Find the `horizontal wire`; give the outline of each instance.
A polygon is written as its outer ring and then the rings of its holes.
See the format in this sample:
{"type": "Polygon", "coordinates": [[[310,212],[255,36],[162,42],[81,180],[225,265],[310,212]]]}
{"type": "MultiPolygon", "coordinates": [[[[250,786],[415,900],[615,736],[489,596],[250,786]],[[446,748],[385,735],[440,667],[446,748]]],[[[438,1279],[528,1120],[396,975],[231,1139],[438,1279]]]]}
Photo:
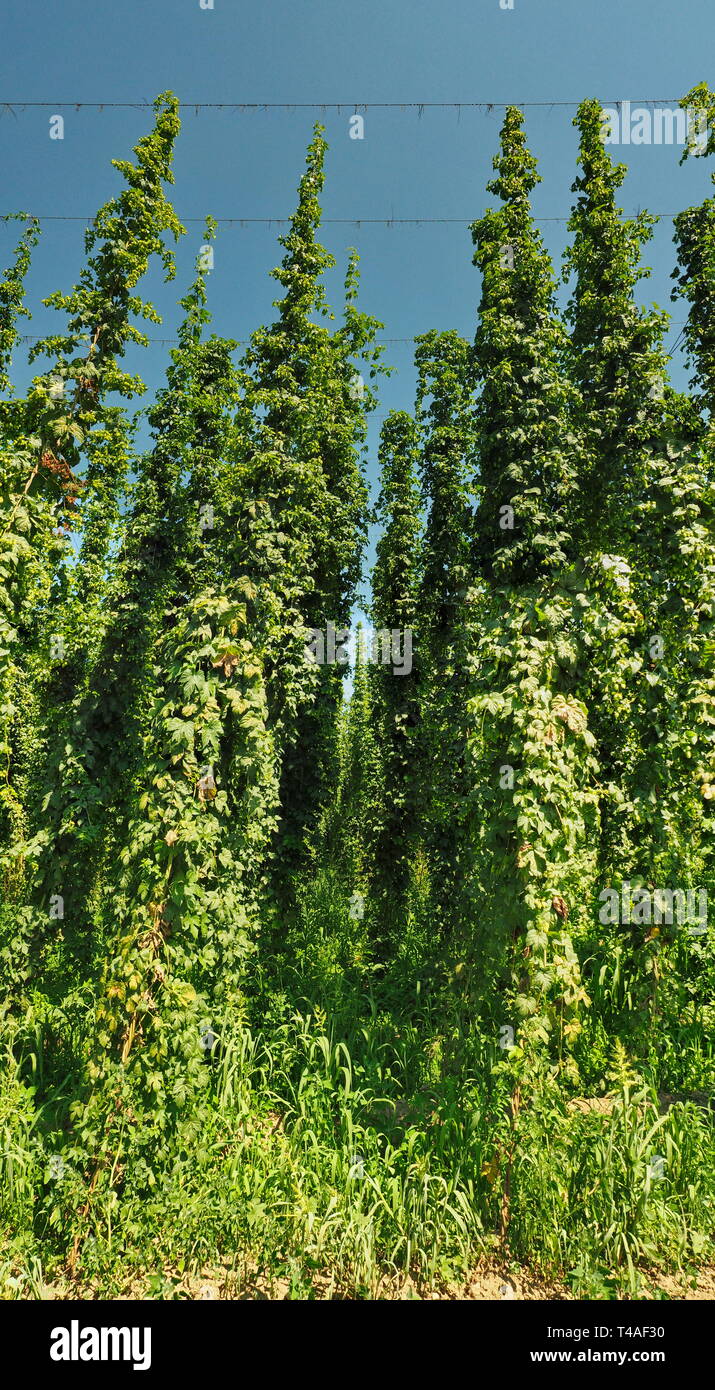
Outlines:
{"type": "MultiPolygon", "coordinates": [[[[66,337],[66,334],[60,333],[56,334],[32,335],[16,335],[15,342],[29,343],[43,341],[48,337],[66,337]]],[[[157,345],[179,345],[180,341],[178,338],[163,338],[149,337],[147,343],[157,345]]],[[[383,344],[412,344],[416,341],[413,336],[404,338],[380,338],[379,342],[383,344]]],[[[249,346],[249,340],[233,340],[240,346],[249,346]]]]}
{"type": "MultiPolygon", "coordinates": [[[[577,108],[582,101],[556,99],[552,100],[503,102],[483,99],[478,101],[401,101],[335,102],[326,101],[294,102],[235,102],[179,101],[179,109],[248,111],[313,109],[328,110],[407,109],[473,109],[480,110],[505,109],[511,106],[521,108],[577,108]]],[[[42,108],[59,107],[79,109],[153,109],[154,99],[145,99],[138,101],[64,101],[0,100],[0,108],[42,108]]],[[[681,97],[651,98],[620,98],[610,101],[602,101],[600,105],[613,106],[629,101],[632,106],[672,103],[679,104],[681,97]]]]}
{"type": "MultiPolygon", "coordinates": [[[[380,338],[379,343],[384,346],[390,346],[407,345],[416,347],[416,338],[421,335],[416,335],[412,337],[400,337],[380,338]]],[[[44,341],[47,337],[66,336],[61,334],[57,335],[51,334],[47,335],[16,335],[15,343],[29,344],[44,341]]],[[[152,337],[147,340],[148,346],[163,346],[176,347],[180,346],[180,340],[176,338],[160,338],[152,337]]],[[[665,350],[666,358],[670,359],[678,347],[685,331],[684,326],[672,346],[665,350]]],[[[249,346],[249,340],[234,340],[237,347],[249,346]]],[[[670,326],[675,327],[688,322],[671,320],[670,326]]]]}
{"type": "MultiPolygon", "coordinates": [[[[383,217],[321,218],[321,225],[349,225],[353,226],[372,225],[390,226],[401,225],[446,224],[467,227],[479,219],[478,215],[470,218],[426,217],[383,217]]],[[[0,220],[22,220],[38,222],[82,222],[88,227],[93,224],[94,218],[75,215],[46,215],[5,213],[0,215],[0,220]]],[[[249,224],[268,225],[289,225],[293,217],[271,217],[235,216],[212,218],[216,223],[244,226],[249,224]]],[[[567,223],[570,216],[533,217],[533,222],[567,223]]],[[[206,224],[206,217],[182,217],[177,214],[182,222],[206,224]]],[[[650,214],[656,218],[676,217],[678,213],[669,211],[650,214]]],[[[636,216],[635,212],[626,216],[636,216]]]]}

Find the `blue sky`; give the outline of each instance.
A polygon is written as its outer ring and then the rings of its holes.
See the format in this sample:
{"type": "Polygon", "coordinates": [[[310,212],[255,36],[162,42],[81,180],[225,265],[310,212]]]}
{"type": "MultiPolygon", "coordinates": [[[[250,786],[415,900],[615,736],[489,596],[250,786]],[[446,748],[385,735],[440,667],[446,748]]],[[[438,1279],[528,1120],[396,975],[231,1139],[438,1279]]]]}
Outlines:
{"type": "MultiPolygon", "coordinates": [[[[314,120],[322,119],[329,144],[324,209],[325,218],[454,218],[448,225],[325,225],[323,240],[339,261],[328,292],[339,308],[347,247],[355,245],[361,255],[362,307],[381,318],[395,374],[383,384],[371,436],[370,476],[374,479],[377,427],[389,408],[411,408],[414,391],[411,345],[403,340],[435,327],[473,336],[479,291],[467,223],[483,211],[502,112],[470,109],[370,109],[370,102],[573,102],[592,95],[607,102],[652,98],[673,103],[697,81],[709,80],[715,28],[712,0],[514,0],[514,10],[502,10],[498,0],[322,0],[214,0],[214,10],[201,9],[198,0],[5,1],[0,69],[0,114],[1,212],[21,210],[80,221],[47,221],[27,284],[34,317],[23,331],[41,335],[57,318],[38,303],[50,290],[69,288],[81,267],[83,223],[119,185],[109,160],[126,156],[151,119],[143,110],[74,108],[71,102],[147,102],[168,87],[184,102],[342,103],[342,110],[185,111],[176,155],[174,201],[189,230],[178,251],[178,280],[166,287],[150,275],[143,289],[165,318],[150,336],[170,338],[176,330],[177,300],[190,276],[205,217],[281,218],[290,214],[314,120]],[[349,118],[357,103],[367,103],[364,140],[349,139],[349,118]],[[49,117],[58,111],[66,121],[63,141],[49,139],[49,117]]],[[[280,258],[275,225],[220,226],[210,287],[215,330],[240,340],[271,317],[271,300],[279,289],[267,274],[280,258]]],[[[615,150],[631,169],[623,191],[623,207],[672,214],[710,192],[710,167],[703,159],[678,167],[679,148],[650,145],[615,150]]],[[[527,133],[543,178],[534,198],[534,213],[545,220],[568,217],[577,150],[572,107],[526,107],[527,133]]],[[[682,305],[671,305],[672,225],[669,215],[658,226],[646,258],[654,273],[641,287],[642,301],[659,303],[673,314],[672,344],[680,331],[682,305]]],[[[153,390],[163,379],[167,348],[155,343],[132,362],[153,390]]],[[[541,223],[547,247],[558,261],[566,241],[565,221],[541,223]]],[[[15,223],[0,229],[0,252],[4,265],[18,231],[15,223]]],[[[676,359],[675,380],[683,382],[682,367],[676,359]]]]}

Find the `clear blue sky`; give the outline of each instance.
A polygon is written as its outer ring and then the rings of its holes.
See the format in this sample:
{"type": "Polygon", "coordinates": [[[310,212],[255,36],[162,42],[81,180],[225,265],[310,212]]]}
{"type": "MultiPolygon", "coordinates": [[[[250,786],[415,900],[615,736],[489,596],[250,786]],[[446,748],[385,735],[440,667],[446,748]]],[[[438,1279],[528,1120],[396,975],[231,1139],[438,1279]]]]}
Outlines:
{"type": "MultiPolygon", "coordinates": [[[[479,290],[466,223],[484,210],[501,111],[369,110],[369,102],[536,102],[654,98],[675,100],[700,79],[715,85],[715,13],[710,0],[515,0],[512,12],[490,0],[214,0],[214,10],[201,10],[198,0],[22,0],[5,0],[0,61],[0,98],[14,109],[0,108],[1,210],[88,218],[119,185],[109,160],[126,156],[151,120],[142,110],[75,110],[58,102],[147,101],[168,87],[183,101],[344,103],[342,111],[185,111],[176,157],[174,202],[181,217],[284,217],[291,212],[313,121],[322,118],[329,143],[324,208],[326,218],[446,217],[463,221],[442,226],[326,226],[322,237],[339,262],[328,289],[338,308],[347,247],[355,244],[361,255],[362,307],[383,319],[387,339],[409,339],[432,328],[452,328],[472,337],[479,290]],[[349,117],[356,103],[367,103],[364,141],[349,139],[349,117]],[[65,140],[49,140],[49,117],[56,109],[65,119],[65,140]],[[23,101],[52,102],[51,108],[22,108],[23,101]]],[[[267,273],[279,260],[275,227],[220,227],[210,291],[216,331],[241,340],[271,316],[271,301],[278,289],[267,273]]],[[[670,214],[709,193],[710,161],[691,161],[679,169],[677,146],[643,146],[615,151],[632,170],[623,190],[624,207],[670,214]]],[[[528,136],[544,181],[535,194],[535,214],[543,219],[568,216],[577,147],[571,108],[526,109],[528,136]]],[[[42,294],[71,285],[82,263],[82,222],[47,222],[27,285],[34,317],[24,331],[40,335],[57,319],[38,304],[42,294]]],[[[191,222],[178,252],[178,280],[165,287],[149,276],[144,289],[165,318],[150,335],[172,337],[177,321],[176,300],[186,285],[202,236],[199,221],[191,222]]],[[[668,216],[656,230],[647,258],[654,275],[640,287],[644,302],[656,301],[682,321],[682,306],[671,306],[672,227],[668,216]]],[[[382,387],[377,425],[389,408],[411,408],[414,388],[410,344],[394,342],[386,355],[398,370],[382,387]]],[[[167,349],[154,345],[134,363],[152,390],[162,379],[167,349]]],[[[560,259],[566,233],[563,221],[542,223],[551,255],[560,259]]],[[[18,234],[14,224],[0,228],[2,264],[18,234]]],[[[373,427],[370,473],[375,476],[373,427]]]]}

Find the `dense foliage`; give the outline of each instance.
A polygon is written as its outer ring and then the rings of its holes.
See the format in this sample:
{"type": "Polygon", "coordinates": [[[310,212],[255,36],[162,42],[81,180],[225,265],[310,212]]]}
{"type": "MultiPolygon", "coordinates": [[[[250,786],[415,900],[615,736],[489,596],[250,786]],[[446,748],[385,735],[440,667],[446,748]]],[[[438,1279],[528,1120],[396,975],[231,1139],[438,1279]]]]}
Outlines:
{"type": "MultiPolygon", "coordinates": [[[[167,197],[179,118],[170,92],[156,99],[154,128],[116,168],[125,186],[94,218],[77,285],[44,301],[67,321],[31,351],[46,364],[22,396],[12,388],[11,363],[37,225],[29,218],[0,288],[0,1018],[6,1062],[0,1089],[0,1271],[6,1292],[41,1294],[45,1284],[180,1297],[192,1272],[229,1268],[229,1290],[287,1286],[291,1296],[459,1285],[481,1257],[530,1262],[590,1298],[649,1293],[657,1269],[697,1266],[713,1247],[715,1202],[713,941],[706,901],[715,891],[715,502],[714,479],[715,204],[711,198],[676,218],[676,293],[686,307],[692,394],[669,385],[665,314],[635,301],[652,218],[625,219],[615,200],[626,170],[610,160],[597,101],[578,108],[579,166],[562,279],[571,286],[565,307],[528,201],[539,178],[518,109],[507,109],[489,190],[496,201],[471,227],[481,292],[475,341],[433,330],[415,340],[415,413],[390,412],[379,435],[380,486],[373,515],[366,478],[367,425],[382,364],[378,322],[358,309],[357,254],[349,254],[341,319],[326,304],[322,275],[335,261],[318,242],[326,142],[316,127],[279,269],[275,323],[254,333],[246,351],[208,331],[210,218],[164,385],[146,410],[128,411],[144,384],[122,366],[126,351],[146,343],[136,320],[159,321],[136,288],[154,258],[174,276],[170,244],[184,233],[167,197]],[[343,679],[371,519],[379,522],[368,631],[358,626],[350,687],[343,679]]],[[[701,85],[682,104],[713,114],[715,98],[701,85]]]]}

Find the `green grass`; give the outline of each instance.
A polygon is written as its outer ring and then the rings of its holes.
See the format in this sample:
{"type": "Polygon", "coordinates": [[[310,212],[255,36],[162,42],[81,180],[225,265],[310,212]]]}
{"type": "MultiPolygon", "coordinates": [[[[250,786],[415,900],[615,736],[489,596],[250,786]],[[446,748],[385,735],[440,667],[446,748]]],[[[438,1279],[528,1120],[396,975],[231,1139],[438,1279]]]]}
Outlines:
{"type": "Polygon", "coordinates": [[[297,1297],[373,1297],[407,1285],[417,1293],[462,1286],[481,1259],[512,1260],[586,1298],[648,1297],[648,1271],[689,1270],[712,1261],[715,1226],[715,1115],[709,1104],[715,1073],[708,988],[683,959],[664,971],[655,1003],[645,975],[604,940],[580,944],[592,1002],[574,1052],[578,1070],[546,1065],[520,1088],[520,1105],[513,1109],[513,1083],[498,1044],[499,1001],[477,1001],[470,992],[470,969],[456,973],[452,957],[415,923],[400,934],[401,950],[378,972],[371,960],[368,923],[351,919],[330,875],[316,884],[292,929],[265,954],[244,997],[236,1001],[234,1027],[205,1062],[203,1091],[182,1112],[168,1140],[148,1112],[126,1110],[116,1145],[95,1177],[70,1117],[92,1040],[93,996],[88,986],[57,1001],[38,995],[25,1018],[5,1019],[5,1064],[0,1082],[0,1297],[41,1297],[45,1284],[66,1285],[71,1250],[76,1246],[75,1281],[84,1296],[178,1297],[186,1274],[228,1270],[233,1297],[261,1288],[297,1297]]]}
{"type": "Polygon", "coordinates": [[[472,1267],[498,1244],[505,1151],[514,1139],[510,1218],[502,1249],[548,1276],[568,1279],[578,1296],[638,1295],[644,1267],[686,1268],[710,1255],[715,1224],[715,1139],[711,1111],[692,1102],[676,1102],[662,1115],[653,1085],[605,1082],[614,1096],[610,1113],[582,1113],[572,1108],[562,1086],[545,1078],[521,1110],[512,1134],[505,1087],[493,1042],[464,1019],[461,1001],[414,996],[400,1016],[394,1009],[394,981],[381,987],[347,981],[333,1017],[317,1002],[298,1007],[286,988],[290,972],[251,1002],[263,1026],[245,1024],[207,1067],[202,1105],[179,1124],[171,1147],[156,1150],[150,1166],[137,1135],[129,1136],[112,1184],[100,1185],[85,1216],[86,1175],[66,1120],[71,1092],[44,1079],[50,1095],[41,1102],[31,1081],[48,1032],[63,1022],[47,1015],[35,1028],[36,1051],[7,1065],[0,1093],[2,1148],[2,1297],[38,1296],[43,1282],[62,1277],[74,1231],[81,1232],[76,1279],[99,1296],[112,1296],[132,1286],[168,1298],[180,1274],[229,1262],[239,1289],[257,1278],[288,1286],[290,1296],[374,1296],[388,1282],[410,1279],[419,1290],[463,1282],[472,1267]],[[662,1159],[662,1177],[651,1174],[655,1154],[662,1159]]]}

